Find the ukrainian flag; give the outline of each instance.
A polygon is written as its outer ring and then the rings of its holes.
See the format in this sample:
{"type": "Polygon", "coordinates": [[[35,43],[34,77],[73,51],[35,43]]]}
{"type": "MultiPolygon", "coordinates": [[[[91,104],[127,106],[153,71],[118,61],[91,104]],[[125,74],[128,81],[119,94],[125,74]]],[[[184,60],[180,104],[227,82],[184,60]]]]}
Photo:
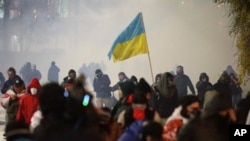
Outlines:
{"type": "Polygon", "coordinates": [[[145,31],[144,25],[142,17],[142,13],[139,13],[135,18],[129,25],[117,38],[114,42],[108,54],[109,60],[113,55],[113,61],[116,62],[125,60],[129,58],[140,54],[144,54],[148,53],[148,48],[145,31]]]}

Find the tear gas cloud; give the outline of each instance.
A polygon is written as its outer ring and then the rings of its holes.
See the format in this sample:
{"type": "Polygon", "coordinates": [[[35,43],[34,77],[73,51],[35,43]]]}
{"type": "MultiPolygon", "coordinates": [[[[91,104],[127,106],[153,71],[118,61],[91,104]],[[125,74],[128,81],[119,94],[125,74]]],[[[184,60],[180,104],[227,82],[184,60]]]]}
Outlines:
{"type": "Polygon", "coordinates": [[[73,12],[68,10],[68,17],[49,24],[43,25],[32,34],[32,38],[41,38],[41,40],[32,40],[29,51],[20,52],[16,51],[16,53],[7,59],[1,61],[1,71],[5,72],[9,66],[14,66],[18,70],[28,61],[37,65],[37,68],[43,73],[42,82],[46,82],[48,69],[51,61],[55,61],[57,65],[61,70],[59,75],[61,81],[67,74],[68,70],[72,68],[77,71],[81,68],[83,64],[97,63],[102,64],[103,71],[110,76],[112,85],[118,82],[117,74],[123,70],[129,76],[134,75],[139,78],[143,77],[152,84],[148,55],[140,55],[129,59],[122,62],[114,63],[108,60],[107,54],[111,47],[113,42],[123,29],[125,29],[135,16],[141,11],[143,15],[146,32],[154,75],[168,71],[175,71],[176,65],[183,65],[185,73],[189,75],[194,85],[197,81],[201,72],[206,72],[210,77],[212,83],[216,82],[221,71],[225,70],[228,65],[232,65],[235,70],[236,66],[236,51],[233,40],[228,34],[229,28],[229,20],[226,15],[224,6],[218,6],[211,0],[149,0],[145,1],[141,0],[86,0],[77,4],[77,9],[73,12]]]}

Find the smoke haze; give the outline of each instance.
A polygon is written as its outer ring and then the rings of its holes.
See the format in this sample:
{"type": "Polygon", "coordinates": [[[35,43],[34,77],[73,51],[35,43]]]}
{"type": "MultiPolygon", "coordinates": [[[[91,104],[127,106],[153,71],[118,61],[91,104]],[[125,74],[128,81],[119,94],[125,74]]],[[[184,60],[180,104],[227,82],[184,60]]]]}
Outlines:
{"type": "Polygon", "coordinates": [[[104,72],[110,76],[113,86],[118,80],[117,74],[123,70],[128,76],[134,75],[139,78],[143,77],[152,84],[148,55],[140,55],[129,59],[122,62],[114,63],[108,60],[107,54],[116,38],[128,25],[139,12],[143,13],[144,21],[154,75],[168,71],[175,71],[176,65],[182,65],[186,74],[189,75],[194,85],[197,81],[201,72],[206,72],[210,77],[212,83],[216,82],[221,71],[225,70],[228,65],[232,65],[235,70],[236,66],[236,59],[235,55],[236,51],[233,40],[228,34],[229,27],[229,23],[223,6],[219,7],[211,0],[137,0],[87,0],[80,3],[78,13],[69,13],[70,18],[62,20],[46,26],[45,30],[40,30],[36,31],[39,35],[48,32],[47,38],[50,40],[32,41],[29,52],[17,52],[11,57],[4,61],[2,56],[1,71],[5,72],[9,66],[14,66],[18,71],[27,60],[36,65],[42,73],[42,82],[46,82],[48,69],[51,61],[55,61],[57,66],[61,69],[59,76],[61,81],[67,74],[68,70],[72,68],[78,71],[84,63],[88,65],[92,62],[105,64],[104,72]]]}

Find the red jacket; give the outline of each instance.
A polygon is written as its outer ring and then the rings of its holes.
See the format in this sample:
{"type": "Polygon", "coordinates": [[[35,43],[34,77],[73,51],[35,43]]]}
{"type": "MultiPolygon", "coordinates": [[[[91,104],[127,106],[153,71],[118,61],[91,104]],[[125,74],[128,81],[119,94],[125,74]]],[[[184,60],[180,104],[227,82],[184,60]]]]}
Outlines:
{"type": "Polygon", "coordinates": [[[31,119],[33,115],[38,109],[39,104],[38,97],[36,95],[26,94],[26,95],[19,99],[19,106],[18,111],[16,117],[17,121],[23,121],[27,124],[30,125],[31,121],[31,119]]]}

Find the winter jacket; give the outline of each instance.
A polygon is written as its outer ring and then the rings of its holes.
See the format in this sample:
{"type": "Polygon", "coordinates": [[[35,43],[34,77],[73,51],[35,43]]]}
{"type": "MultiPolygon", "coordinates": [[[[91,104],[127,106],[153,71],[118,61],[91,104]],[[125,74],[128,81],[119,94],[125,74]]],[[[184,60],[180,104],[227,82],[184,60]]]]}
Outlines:
{"type": "Polygon", "coordinates": [[[182,107],[180,106],[178,107],[177,107],[173,113],[167,120],[164,126],[163,137],[163,141],[177,141],[177,137],[179,129],[184,125],[188,123],[189,120],[181,115],[181,113],[182,107]]]}
{"type": "Polygon", "coordinates": [[[38,93],[36,92],[31,92],[31,89],[34,88],[38,90],[41,87],[39,82],[38,78],[33,78],[27,87],[27,89],[28,93],[27,93],[19,99],[19,106],[16,118],[18,122],[19,121],[22,121],[29,125],[30,125],[31,121],[31,119],[34,113],[38,110],[39,102],[38,98],[36,94],[38,93]]]}
{"type": "Polygon", "coordinates": [[[4,84],[1,90],[1,91],[3,94],[7,92],[6,91],[12,87],[13,87],[15,80],[20,79],[21,79],[20,76],[16,75],[15,74],[14,78],[10,79],[7,80],[4,84]]]}
{"type": "Polygon", "coordinates": [[[157,102],[157,106],[156,106],[157,108],[156,109],[158,113],[159,113],[161,118],[168,118],[173,112],[176,107],[177,107],[178,103],[178,98],[176,94],[175,96],[170,98],[166,98],[161,95],[159,95],[159,100],[157,102]]]}
{"type": "Polygon", "coordinates": [[[173,80],[173,75],[167,72],[165,73],[164,73],[161,79],[157,85],[155,89],[158,96],[158,99],[156,103],[156,110],[160,115],[161,118],[168,118],[172,113],[178,104],[178,96],[176,87],[174,84],[170,84],[168,83],[168,79],[172,78],[173,80]]]}
{"type": "Polygon", "coordinates": [[[12,100],[10,99],[8,104],[8,108],[6,109],[7,119],[8,122],[12,122],[16,121],[16,116],[18,109],[19,104],[19,100],[18,99],[12,100]]]}
{"type": "Polygon", "coordinates": [[[38,78],[39,81],[42,77],[42,76],[39,70],[34,70],[30,73],[32,73],[32,78],[36,78],[34,77],[38,78]]]}
{"type": "Polygon", "coordinates": [[[35,95],[30,94],[26,94],[26,95],[22,97],[19,101],[19,106],[16,118],[18,122],[19,121],[23,121],[27,124],[30,125],[31,121],[31,119],[33,115],[37,110],[39,105],[38,97],[35,95]]]}
{"type": "Polygon", "coordinates": [[[93,83],[94,89],[94,90],[96,93],[96,97],[99,98],[109,98],[111,95],[111,89],[109,85],[111,84],[109,83],[111,83],[109,78],[107,74],[106,76],[105,74],[103,75],[99,78],[95,78],[93,83]]]}
{"type": "Polygon", "coordinates": [[[212,89],[212,85],[209,81],[209,78],[206,73],[201,73],[200,76],[199,80],[196,85],[197,90],[199,99],[201,103],[202,106],[204,102],[204,99],[206,91],[212,89]],[[205,81],[202,81],[202,77],[203,78],[205,77],[207,81],[203,82],[205,81]]]}
{"type": "Polygon", "coordinates": [[[140,135],[142,134],[142,130],[144,125],[146,121],[142,121],[144,120],[140,121],[136,121],[131,124],[124,132],[120,137],[118,140],[119,141],[141,141],[141,139],[140,135]]]}
{"type": "MultiPolygon", "coordinates": [[[[214,84],[212,89],[217,91],[218,93],[219,91],[219,95],[220,94],[226,99],[232,102],[232,95],[231,91],[230,86],[228,83],[224,83],[220,81],[219,81],[215,84],[214,84]]],[[[234,104],[232,104],[230,104],[232,105],[234,104]]]]}
{"type": "Polygon", "coordinates": [[[48,81],[53,82],[59,82],[59,74],[60,70],[56,65],[52,65],[49,69],[48,74],[48,81]]]}
{"type": "Polygon", "coordinates": [[[119,89],[119,83],[129,81],[129,80],[126,76],[124,79],[118,82],[112,87],[112,91],[115,91],[119,89]]]}
{"type": "Polygon", "coordinates": [[[177,88],[178,94],[179,99],[182,98],[188,94],[188,92],[187,88],[189,87],[190,91],[191,89],[192,94],[195,94],[195,90],[192,83],[190,79],[187,75],[183,74],[178,74],[180,75],[176,75],[175,79],[175,83],[177,88]]]}

